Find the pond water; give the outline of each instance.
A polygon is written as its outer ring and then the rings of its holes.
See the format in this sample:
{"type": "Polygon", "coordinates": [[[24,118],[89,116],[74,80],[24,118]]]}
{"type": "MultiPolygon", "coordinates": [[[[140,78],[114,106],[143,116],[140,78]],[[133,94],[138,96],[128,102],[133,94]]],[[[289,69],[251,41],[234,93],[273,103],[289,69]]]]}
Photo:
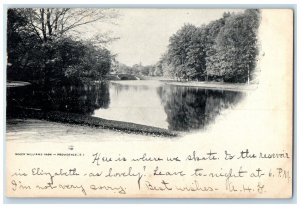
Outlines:
{"type": "Polygon", "coordinates": [[[169,85],[159,81],[145,80],[136,80],[132,81],[113,81],[109,83],[101,83],[92,85],[74,86],[65,86],[43,87],[28,86],[20,88],[8,88],[7,93],[7,115],[17,106],[36,108],[46,111],[60,111],[85,114],[106,119],[124,121],[153,126],[178,131],[188,131],[192,130],[203,129],[213,122],[218,115],[225,109],[234,107],[244,96],[244,92],[232,91],[203,89],[192,87],[169,85]]]}

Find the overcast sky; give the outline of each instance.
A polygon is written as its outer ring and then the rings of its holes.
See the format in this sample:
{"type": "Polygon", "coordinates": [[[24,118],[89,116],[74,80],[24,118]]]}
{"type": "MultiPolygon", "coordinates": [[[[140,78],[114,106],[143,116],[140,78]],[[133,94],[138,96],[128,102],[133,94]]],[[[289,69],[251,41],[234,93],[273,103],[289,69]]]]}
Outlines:
{"type": "Polygon", "coordinates": [[[166,50],[169,42],[169,37],[179,29],[186,23],[190,23],[196,26],[200,26],[222,17],[223,13],[228,11],[233,12],[239,12],[239,10],[194,9],[119,9],[120,16],[117,20],[117,25],[105,24],[97,23],[90,26],[89,31],[98,32],[112,31],[113,35],[119,37],[120,39],[111,43],[108,47],[113,53],[117,54],[117,60],[122,63],[131,66],[140,62],[144,65],[155,64],[166,50]]]}

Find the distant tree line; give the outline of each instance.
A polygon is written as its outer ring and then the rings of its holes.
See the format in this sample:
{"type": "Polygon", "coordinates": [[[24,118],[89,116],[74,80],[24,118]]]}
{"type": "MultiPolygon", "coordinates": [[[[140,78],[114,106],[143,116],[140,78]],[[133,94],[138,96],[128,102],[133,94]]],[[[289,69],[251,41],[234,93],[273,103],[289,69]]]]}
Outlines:
{"type": "Polygon", "coordinates": [[[17,9],[8,9],[7,14],[7,79],[12,80],[27,81],[47,85],[65,82],[76,83],[103,79],[104,75],[108,73],[111,67],[112,54],[102,45],[112,40],[104,36],[98,36],[92,40],[85,40],[81,39],[76,36],[76,29],[83,25],[99,21],[111,22],[117,17],[116,11],[105,9],[90,9],[50,8],[19,8],[17,9]]]}
{"type": "Polygon", "coordinates": [[[260,12],[256,9],[248,9],[241,13],[224,13],[222,18],[211,22],[209,24],[198,27],[190,24],[186,24],[179,30],[175,34],[170,37],[169,42],[168,49],[165,54],[161,57],[156,66],[162,71],[163,76],[191,80],[209,80],[239,83],[245,83],[251,81],[254,77],[254,70],[256,65],[258,52],[258,45],[257,32],[260,20],[260,12]]]}
{"type": "Polygon", "coordinates": [[[156,65],[148,65],[144,66],[141,64],[135,64],[132,66],[128,66],[122,63],[115,61],[113,64],[112,69],[113,73],[123,74],[127,74],[145,76],[162,76],[163,74],[162,69],[157,67],[156,65]]]}

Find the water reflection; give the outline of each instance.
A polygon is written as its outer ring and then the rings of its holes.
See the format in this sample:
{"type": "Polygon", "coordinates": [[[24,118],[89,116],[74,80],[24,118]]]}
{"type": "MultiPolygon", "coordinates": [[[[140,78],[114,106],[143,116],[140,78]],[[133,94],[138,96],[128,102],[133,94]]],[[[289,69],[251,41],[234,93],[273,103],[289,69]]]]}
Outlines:
{"type": "Polygon", "coordinates": [[[169,85],[158,88],[158,93],[162,101],[165,111],[167,115],[168,127],[171,130],[183,131],[187,131],[195,129],[202,129],[212,122],[220,114],[222,110],[235,105],[239,101],[240,101],[244,94],[240,92],[226,91],[214,90],[202,89],[178,86],[173,86],[169,85]]]}
{"type": "Polygon", "coordinates": [[[156,92],[157,88],[155,84],[147,81],[121,81],[119,82],[110,82],[109,92],[111,101],[108,109],[104,109],[100,108],[94,112],[93,116],[112,120],[116,120],[129,122],[163,128],[168,129],[167,117],[161,102],[160,98],[156,92]]]}
{"type": "MultiPolygon", "coordinates": [[[[131,82],[122,81],[121,83],[119,82],[111,82],[110,84],[110,88],[114,88],[114,91],[118,92],[125,91],[136,91],[134,92],[141,91],[145,91],[149,90],[149,87],[151,87],[153,88],[154,86],[142,84],[144,83],[140,81],[141,84],[136,85],[132,85],[130,84],[131,82]]],[[[136,81],[134,82],[139,82],[137,81],[136,81]]]]}
{"type": "Polygon", "coordinates": [[[14,88],[8,88],[7,93],[7,108],[8,114],[13,111],[15,107],[21,107],[34,108],[41,109],[45,111],[59,111],[77,113],[92,115],[95,109],[102,108],[108,108],[110,100],[109,99],[109,92],[107,83],[102,83],[98,84],[91,85],[71,86],[60,86],[44,87],[32,85],[30,86],[14,88]]]}
{"type": "Polygon", "coordinates": [[[222,110],[235,105],[245,94],[240,92],[201,89],[188,87],[167,85],[157,81],[119,81],[121,82],[102,83],[90,85],[74,86],[58,86],[50,87],[30,86],[15,88],[8,88],[7,93],[7,114],[10,115],[16,106],[35,108],[41,109],[45,111],[60,111],[85,114],[107,119],[131,122],[179,131],[189,131],[197,129],[203,129],[214,121],[217,116],[222,112],[222,110]]]}

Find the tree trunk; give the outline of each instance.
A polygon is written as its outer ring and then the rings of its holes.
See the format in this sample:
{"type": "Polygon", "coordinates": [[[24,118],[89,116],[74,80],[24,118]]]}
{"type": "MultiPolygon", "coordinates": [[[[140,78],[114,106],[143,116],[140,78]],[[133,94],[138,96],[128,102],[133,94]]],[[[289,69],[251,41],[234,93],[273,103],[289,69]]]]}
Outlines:
{"type": "Polygon", "coordinates": [[[249,86],[250,83],[250,71],[248,67],[247,76],[247,82],[249,86]]]}
{"type": "Polygon", "coordinates": [[[47,41],[46,26],[45,28],[44,14],[45,12],[43,8],[41,10],[40,8],[41,17],[42,31],[43,36],[45,43],[47,41]]]}
{"type": "Polygon", "coordinates": [[[52,27],[50,22],[51,12],[51,11],[48,7],[47,12],[47,21],[48,33],[50,37],[52,34],[52,27]]]}

